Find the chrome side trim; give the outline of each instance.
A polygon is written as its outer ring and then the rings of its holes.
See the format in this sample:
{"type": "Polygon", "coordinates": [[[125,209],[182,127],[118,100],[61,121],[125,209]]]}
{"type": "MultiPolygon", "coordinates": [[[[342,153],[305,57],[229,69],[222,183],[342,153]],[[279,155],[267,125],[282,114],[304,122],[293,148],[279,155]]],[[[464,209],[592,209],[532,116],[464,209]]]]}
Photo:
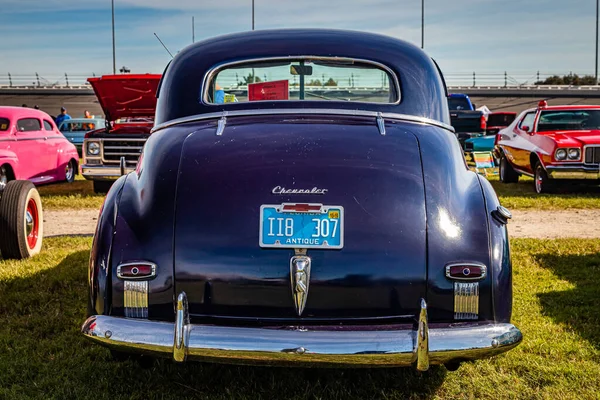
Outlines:
{"type": "MultiPolygon", "coordinates": [[[[346,329],[312,330],[308,327],[295,326],[278,329],[208,325],[187,325],[184,338],[187,351],[186,360],[193,360],[245,364],[312,365],[322,367],[358,366],[375,367],[410,366],[416,363],[416,330],[395,327],[385,330],[350,330],[346,329]]],[[[518,328],[509,323],[472,322],[468,323],[457,323],[443,327],[428,328],[429,365],[445,364],[458,360],[472,360],[494,356],[516,347],[522,340],[522,335],[518,328]]],[[[175,323],[163,322],[98,315],[87,319],[81,329],[85,336],[97,343],[124,351],[143,353],[166,357],[173,357],[175,323]]]]}
{"type": "Polygon", "coordinates": [[[457,320],[474,320],[478,319],[479,299],[479,282],[473,282],[467,283],[463,282],[454,282],[454,318],[457,320]]]}
{"type": "Polygon", "coordinates": [[[427,317],[427,305],[424,299],[421,299],[421,306],[418,325],[417,336],[416,356],[417,360],[416,365],[416,369],[420,371],[427,371],[429,368],[429,333],[427,317]]]}
{"type": "Polygon", "coordinates": [[[132,281],[128,280],[124,282],[124,316],[130,318],[148,318],[148,281],[132,281]]]}
{"type": "Polygon", "coordinates": [[[176,317],[174,326],[173,359],[177,362],[184,362],[187,356],[187,352],[190,320],[189,317],[187,295],[183,292],[179,294],[177,301],[176,317]]]}
{"type": "MultiPolygon", "coordinates": [[[[397,100],[392,103],[356,102],[358,104],[396,105],[400,103],[402,96],[398,77],[391,68],[384,64],[374,61],[357,58],[347,57],[335,57],[306,55],[296,55],[292,56],[285,56],[265,57],[251,58],[221,63],[211,68],[204,76],[202,84],[202,105],[215,106],[215,104],[208,102],[208,92],[209,84],[220,71],[232,66],[257,62],[284,60],[292,61],[301,59],[306,60],[326,60],[330,61],[359,63],[370,64],[384,70],[393,81],[394,88],[397,94],[397,100]]],[[[343,99],[337,102],[344,102],[343,99]]],[[[269,102],[274,101],[269,99],[269,102]]]]}
{"type": "MultiPolygon", "coordinates": [[[[382,113],[374,111],[359,110],[306,108],[300,109],[286,108],[288,109],[260,109],[238,110],[228,111],[226,116],[251,116],[274,115],[316,115],[321,114],[332,115],[355,116],[360,116],[377,118],[380,113],[382,118],[399,120],[407,122],[430,125],[442,128],[454,133],[454,128],[450,125],[429,118],[403,114],[395,113],[382,113]]],[[[184,117],[168,121],[161,124],[157,125],[152,129],[151,133],[170,127],[186,123],[219,118],[223,117],[223,112],[214,112],[184,117]]]]}

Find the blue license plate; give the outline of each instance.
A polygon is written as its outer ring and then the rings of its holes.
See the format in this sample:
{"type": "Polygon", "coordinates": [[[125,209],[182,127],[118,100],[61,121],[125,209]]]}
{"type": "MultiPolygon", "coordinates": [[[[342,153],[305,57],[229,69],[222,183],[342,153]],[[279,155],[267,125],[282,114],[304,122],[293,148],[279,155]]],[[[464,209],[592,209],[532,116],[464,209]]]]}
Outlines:
{"type": "Polygon", "coordinates": [[[306,248],[339,249],[343,248],[344,210],[342,206],[332,206],[317,204],[284,203],[277,205],[262,205],[260,211],[259,245],[264,248],[306,248]]]}

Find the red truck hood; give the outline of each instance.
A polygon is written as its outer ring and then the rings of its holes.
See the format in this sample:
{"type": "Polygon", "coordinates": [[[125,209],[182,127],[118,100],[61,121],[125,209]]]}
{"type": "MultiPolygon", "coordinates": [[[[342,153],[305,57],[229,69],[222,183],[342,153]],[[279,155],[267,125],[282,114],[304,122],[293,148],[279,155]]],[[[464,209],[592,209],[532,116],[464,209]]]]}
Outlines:
{"type": "Polygon", "coordinates": [[[544,134],[549,137],[554,139],[558,145],[563,146],[567,146],[571,145],[576,146],[592,145],[596,145],[600,144],[600,130],[576,130],[574,131],[560,131],[545,133],[544,134]]]}
{"type": "Polygon", "coordinates": [[[91,84],[94,91],[105,114],[107,119],[114,120],[121,118],[142,117],[154,117],[157,100],[155,96],[161,76],[160,74],[124,74],[122,75],[106,75],[99,77],[88,78],[88,82],[91,84]]]}

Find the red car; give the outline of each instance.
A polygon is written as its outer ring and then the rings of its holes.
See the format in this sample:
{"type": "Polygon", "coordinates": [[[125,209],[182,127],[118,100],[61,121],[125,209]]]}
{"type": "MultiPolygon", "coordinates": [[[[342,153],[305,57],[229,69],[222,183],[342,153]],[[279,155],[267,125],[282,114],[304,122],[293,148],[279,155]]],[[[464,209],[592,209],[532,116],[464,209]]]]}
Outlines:
{"type": "Polygon", "coordinates": [[[561,180],[593,180],[597,185],[599,177],[600,151],[600,106],[579,105],[575,106],[547,106],[546,101],[541,101],[536,109],[527,109],[509,126],[498,133],[496,140],[496,150],[500,158],[499,176],[503,183],[516,183],[521,175],[534,176],[534,188],[537,193],[551,192],[561,180]]]}
{"type": "Polygon", "coordinates": [[[24,107],[18,107],[0,106],[0,191],[4,189],[9,180],[28,180],[37,185],[47,183],[62,181],[72,182],[78,170],[79,159],[76,147],[72,144],[62,135],[49,115],[41,111],[24,107]]]}

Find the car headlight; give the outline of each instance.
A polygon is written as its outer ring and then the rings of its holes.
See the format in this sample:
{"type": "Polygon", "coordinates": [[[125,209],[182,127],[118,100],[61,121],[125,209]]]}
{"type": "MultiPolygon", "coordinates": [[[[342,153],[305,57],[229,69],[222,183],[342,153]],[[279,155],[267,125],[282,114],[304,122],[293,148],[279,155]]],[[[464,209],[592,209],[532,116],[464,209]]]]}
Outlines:
{"type": "Polygon", "coordinates": [[[567,157],[567,150],[565,149],[558,149],[555,154],[555,158],[558,160],[565,160],[567,157]]]}
{"type": "Polygon", "coordinates": [[[579,148],[569,148],[568,151],[568,158],[572,160],[576,160],[580,158],[581,153],[579,148]]]}
{"type": "Polygon", "coordinates": [[[100,146],[98,142],[89,142],[87,145],[87,152],[90,156],[91,155],[95,156],[100,154],[100,146]]]}

